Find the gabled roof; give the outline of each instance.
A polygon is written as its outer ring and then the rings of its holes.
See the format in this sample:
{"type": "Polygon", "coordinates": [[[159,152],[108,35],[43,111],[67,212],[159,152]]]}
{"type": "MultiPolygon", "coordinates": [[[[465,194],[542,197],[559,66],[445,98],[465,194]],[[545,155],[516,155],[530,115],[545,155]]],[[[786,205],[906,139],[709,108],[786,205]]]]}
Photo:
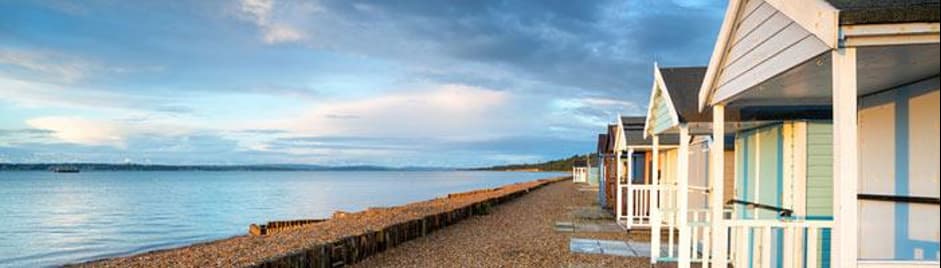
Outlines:
{"type": "MultiPolygon", "coordinates": [[[[626,141],[626,145],[652,145],[652,139],[645,139],[644,133],[644,128],[646,120],[646,117],[642,116],[622,116],[621,120],[626,141]]],[[[679,140],[678,135],[672,134],[660,135],[660,145],[677,145],[679,140]]]]}
{"type": "Polygon", "coordinates": [[[937,22],[941,21],[941,1],[937,0],[824,0],[839,11],[839,24],[844,25],[874,24],[897,23],[928,22],[937,22]]]}
{"type": "MultiPolygon", "coordinates": [[[[878,40],[870,40],[868,45],[889,44],[893,45],[906,44],[937,43],[929,38],[914,38],[920,35],[937,35],[937,23],[941,20],[939,0],[764,0],[764,2],[810,33],[829,48],[833,49],[848,44],[854,38],[864,42],[867,36],[878,40]],[[853,36],[847,33],[844,26],[869,27],[893,24],[897,25],[884,29],[868,30],[873,32],[853,36]],[[929,24],[916,27],[904,24],[918,24],[920,23],[929,24]],[[901,35],[909,38],[899,41],[901,35]],[[894,37],[880,41],[885,36],[894,37]]],[[[726,56],[733,43],[734,32],[740,24],[736,23],[739,16],[746,17],[752,13],[744,14],[742,7],[747,4],[745,0],[730,0],[710,60],[709,66],[700,90],[698,104],[700,110],[704,110],[707,106],[722,100],[713,100],[716,87],[726,56]]]]}
{"type": "Polygon", "coordinates": [[[707,122],[711,121],[711,109],[701,113],[698,108],[698,92],[702,84],[703,78],[706,72],[707,67],[674,67],[672,68],[658,68],[665,87],[660,90],[668,90],[669,94],[663,95],[670,97],[673,106],[678,114],[680,122],[707,122]]]}

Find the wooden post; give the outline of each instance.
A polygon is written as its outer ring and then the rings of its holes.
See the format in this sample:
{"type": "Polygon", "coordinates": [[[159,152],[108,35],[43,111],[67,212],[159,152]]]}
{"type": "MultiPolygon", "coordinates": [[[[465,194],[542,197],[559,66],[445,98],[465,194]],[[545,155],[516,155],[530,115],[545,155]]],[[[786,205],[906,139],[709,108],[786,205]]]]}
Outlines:
{"type": "Polygon", "coordinates": [[[622,216],[623,216],[623,203],[622,197],[623,193],[622,186],[622,181],[619,177],[616,181],[616,190],[615,192],[616,196],[615,200],[616,222],[620,221],[622,216]]]}
{"type": "Polygon", "coordinates": [[[627,224],[627,228],[630,230],[632,226],[634,210],[633,206],[635,202],[634,198],[632,194],[633,190],[633,161],[633,156],[634,152],[633,148],[628,148],[627,165],[627,183],[628,187],[627,206],[627,214],[626,216],[628,220],[627,224]]]}
{"type": "Polygon", "coordinates": [[[717,104],[713,106],[713,146],[710,152],[710,170],[712,174],[710,182],[712,186],[710,190],[710,208],[712,232],[712,255],[712,267],[727,267],[727,229],[725,225],[723,217],[724,163],[724,135],[725,137],[724,125],[725,113],[724,104],[717,104]]]}
{"type": "Polygon", "coordinates": [[[659,160],[659,137],[656,135],[652,135],[652,156],[651,185],[654,189],[650,191],[651,195],[647,205],[650,209],[650,214],[649,219],[651,227],[651,263],[656,263],[660,255],[660,246],[661,224],[659,206],[659,191],[662,188],[659,183],[659,174],[658,170],[659,160]]]}
{"type": "Polygon", "coordinates": [[[677,208],[676,217],[679,230],[679,245],[678,268],[686,268],[690,267],[691,241],[690,230],[688,224],[688,200],[689,170],[688,166],[689,156],[689,144],[690,138],[687,124],[681,124],[679,128],[680,133],[677,168],[677,183],[676,190],[677,208]]]}
{"type": "Polygon", "coordinates": [[[832,267],[849,267],[857,265],[858,238],[858,209],[857,196],[858,176],[857,89],[857,73],[856,48],[840,48],[832,52],[833,130],[833,192],[834,226],[832,233],[832,250],[831,259],[832,267]]]}
{"type": "MultiPolygon", "coordinates": [[[[616,146],[615,147],[615,158],[613,162],[614,162],[615,168],[615,175],[614,179],[618,186],[620,183],[620,179],[622,175],[621,168],[620,157],[621,159],[621,149],[616,146]]],[[[607,196],[608,192],[606,192],[605,200],[610,200],[610,196],[607,196]]],[[[610,206],[612,204],[605,204],[610,206]]],[[[617,193],[615,190],[615,194],[617,193]]]]}

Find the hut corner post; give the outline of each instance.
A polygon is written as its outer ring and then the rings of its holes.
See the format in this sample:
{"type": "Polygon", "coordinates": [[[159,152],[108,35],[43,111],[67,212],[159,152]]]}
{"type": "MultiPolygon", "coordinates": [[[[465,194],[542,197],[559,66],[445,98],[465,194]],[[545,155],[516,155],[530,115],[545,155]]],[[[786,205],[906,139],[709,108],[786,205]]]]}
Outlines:
{"type": "Polygon", "coordinates": [[[833,140],[833,196],[834,220],[831,261],[832,267],[845,267],[856,266],[858,245],[858,205],[857,201],[858,181],[858,142],[857,101],[857,77],[856,48],[837,48],[832,53],[832,80],[833,140]]]}
{"type": "Polygon", "coordinates": [[[650,192],[650,197],[647,205],[650,207],[650,214],[649,221],[651,225],[651,263],[657,263],[660,256],[661,219],[660,214],[659,191],[664,188],[660,185],[659,178],[659,135],[652,135],[652,149],[653,153],[652,162],[651,185],[655,188],[650,192]]]}
{"type": "Polygon", "coordinates": [[[717,104],[712,107],[713,121],[712,125],[714,149],[710,151],[710,158],[709,162],[711,166],[709,169],[712,173],[711,179],[710,200],[711,219],[713,232],[711,240],[713,244],[712,248],[712,267],[727,267],[727,258],[728,254],[727,250],[727,229],[724,220],[723,210],[724,170],[724,149],[725,104],[717,104]]]}
{"type": "Polygon", "coordinates": [[[679,127],[680,134],[677,169],[678,173],[677,182],[678,183],[676,191],[678,207],[676,216],[679,228],[679,245],[678,268],[690,268],[691,243],[690,228],[688,225],[688,190],[689,170],[688,166],[689,160],[689,146],[690,138],[688,126],[684,124],[679,127]]]}
{"type": "Polygon", "coordinates": [[[616,170],[616,192],[615,190],[616,197],[615,208],[616,214],[616,222],[622,214],[622,196],[621,167],[622,169],[621,159],[620,148],[615,149],[619,152],[616,153],[617,156],[615,160],[616,170]]]}
{"type": "Polygon", "coordinates": [[[634,174],[633,165],[633,156],[634,152],[633,148],[629,148],[627,154],[627,195],[627,224],[627,228],[631,229],[634,220],[633,216],[634,214],[634,210],[635,202],[633,194],[633,172],[634,174]]]}

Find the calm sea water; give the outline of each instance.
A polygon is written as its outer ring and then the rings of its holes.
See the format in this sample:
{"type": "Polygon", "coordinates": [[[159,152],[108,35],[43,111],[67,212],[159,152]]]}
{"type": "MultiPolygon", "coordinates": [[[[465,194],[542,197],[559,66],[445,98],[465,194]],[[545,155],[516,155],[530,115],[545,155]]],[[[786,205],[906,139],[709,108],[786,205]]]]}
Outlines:
{"type": "Polygon", "coordinates": [[[556,173],[436,171],[395,172],[378,171],[296,172],[226,171],[222,172],[178,171],[102,171],[70,174],[46,172],[0,172],[0,266],[24,267],[56,265],[180,246],[197,242],[224,238],[247,233],[248,224],[275,220],[328,217],[336,210],[355,211],[375,206],[388,206],[429,199],[449,193],[561,175],[556,173]]]}

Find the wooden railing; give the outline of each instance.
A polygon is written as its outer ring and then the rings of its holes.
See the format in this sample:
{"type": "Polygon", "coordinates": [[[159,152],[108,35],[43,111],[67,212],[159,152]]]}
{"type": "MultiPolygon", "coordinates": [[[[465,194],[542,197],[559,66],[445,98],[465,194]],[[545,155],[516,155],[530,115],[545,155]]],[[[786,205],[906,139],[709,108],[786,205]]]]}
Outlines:
{"type": "Polygon", "coordinates": [[[660,188],[655,185],[635,184],[630,185],[621,185],[616,193],[623,198],[625,207],[617,217],[618,223],[629,229],[636,227],[649,227],[651,224],[651,203],[653,200],[652,192],[660,188]]]}
{"type": "Polygon", "coordinates": [[[798,221],[778,220],[753,220],[738,219],[724,221],[729,231],[729,239],[727,244],[717,246],[724,246],[730,250],[729,255],[733,267],[772,267],[772,248],[779,239],[782,246],[780,259],[783,267],[817,267],[820,260],[821,247],[827,245],[818,242],[824,230],[833,228],[833,221],[816,221],[802,220],[798,221]],[[779,233],[778,238],[773,238],[775,232],[779,233]],[[808,242],[804,243],[804,236],[808,242]]]}

